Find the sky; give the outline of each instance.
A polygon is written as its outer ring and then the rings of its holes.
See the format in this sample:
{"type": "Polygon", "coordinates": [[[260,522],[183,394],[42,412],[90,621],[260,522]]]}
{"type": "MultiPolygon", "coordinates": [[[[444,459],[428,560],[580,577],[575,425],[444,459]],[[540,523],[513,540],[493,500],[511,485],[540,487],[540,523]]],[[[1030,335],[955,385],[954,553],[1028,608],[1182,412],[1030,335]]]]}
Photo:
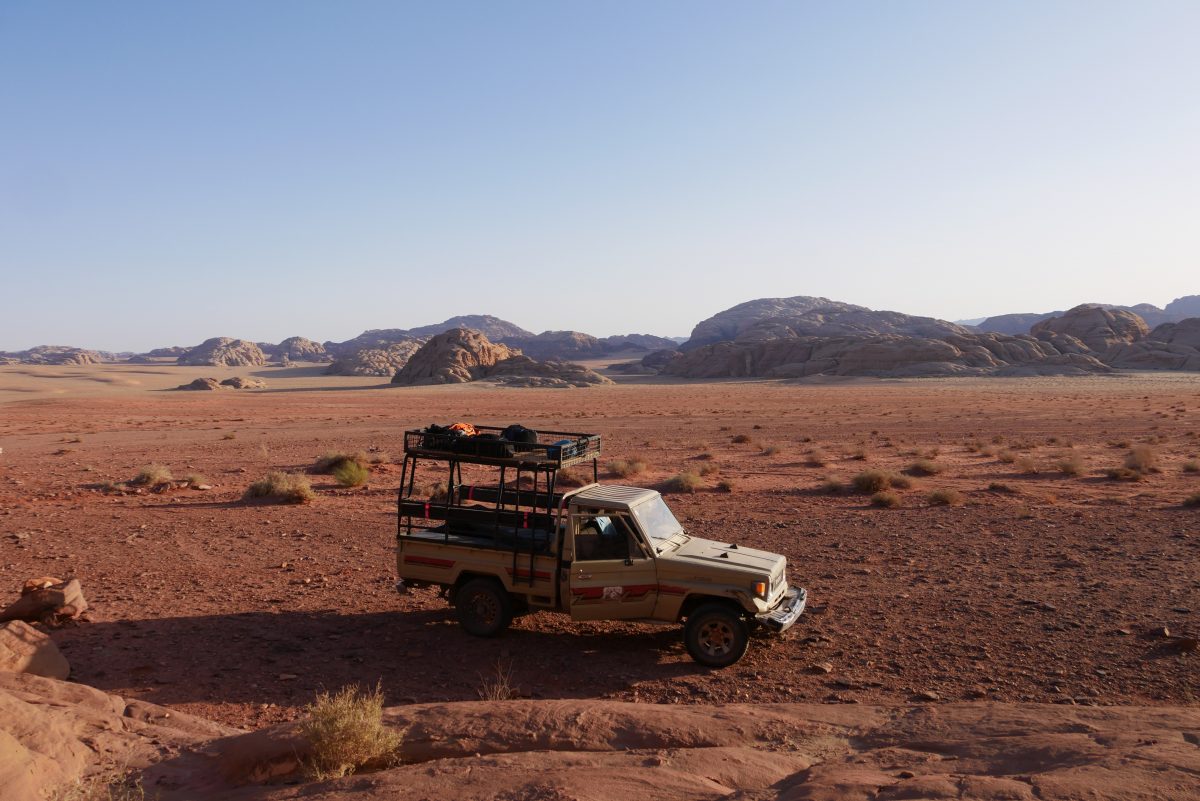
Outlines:
{"type": "Polygon", "coordinates": [[[0,0],[0,350],[52,343],[122,351],[191,344],[218,335],[274,342],[291,335],[343,341],[369,328],[409,328],[460,314],[493,314],[530,329],[685,336],[700,319],[752,298],[807,295],[953,320],[1001,313],[1063,309],[1084,301],[1159,304],[1200,291],[1200,13],[1197,2],[676,2],[388,2],[287,0],[162,2],[0,0]]]}

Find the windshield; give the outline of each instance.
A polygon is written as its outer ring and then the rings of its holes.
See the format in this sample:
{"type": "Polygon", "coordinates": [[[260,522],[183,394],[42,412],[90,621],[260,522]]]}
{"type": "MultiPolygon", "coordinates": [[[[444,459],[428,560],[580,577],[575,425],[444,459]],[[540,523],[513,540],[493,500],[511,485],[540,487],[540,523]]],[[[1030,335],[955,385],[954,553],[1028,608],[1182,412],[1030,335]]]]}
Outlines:
{"type": "Polygon", "coordinates": [[[682,526],[661,498],[657,498],[652,501],[640,504],[634,507],[632,511],[643,532],[656,544],[662,544],[671,539],[674,535],[682,533],[682,526]]]}

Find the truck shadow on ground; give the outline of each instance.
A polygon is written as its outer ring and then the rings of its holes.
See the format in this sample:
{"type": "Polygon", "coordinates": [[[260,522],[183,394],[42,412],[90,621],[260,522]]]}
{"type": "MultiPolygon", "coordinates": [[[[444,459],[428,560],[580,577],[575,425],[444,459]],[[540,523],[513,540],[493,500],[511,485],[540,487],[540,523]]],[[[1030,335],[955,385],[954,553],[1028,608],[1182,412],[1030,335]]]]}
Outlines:
{"type": "Polygon", "coordinates": [[[333,611],[280,611],[90,623],[56,632],[54,638],[72,664],[72,679],[111,692],[161,704],[209,703],[302,706],[320,691],[355,684],[372,686],[379,681],[390,704],[479,699],[481,688],[493,681],[499,670],[508,670],[516,697],[551,698],[585,698],[624,691],[641,681],[659,682],[706,672],[687,657],[678,628],[619,623],[587,624],[556,617],[555,631],[536,630],[528,621],[542,627],[552,618],[545,614],[517,620],[512,628],[492,640],[472,637],[459,628],[450,609],[344,614],[333,611]]]}

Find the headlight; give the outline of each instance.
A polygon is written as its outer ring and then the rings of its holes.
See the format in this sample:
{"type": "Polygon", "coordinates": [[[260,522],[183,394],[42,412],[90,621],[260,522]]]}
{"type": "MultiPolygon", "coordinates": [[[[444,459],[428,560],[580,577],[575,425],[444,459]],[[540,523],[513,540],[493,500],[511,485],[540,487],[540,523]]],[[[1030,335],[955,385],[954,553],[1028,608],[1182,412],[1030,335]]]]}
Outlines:
{"type": "Polygon", "coordinates": [[[768,596],[767,592],[768,588],[768,582],[764,581],[758,581],[753,584],[753,590],[756,596],[766,599],[768,596]]]}

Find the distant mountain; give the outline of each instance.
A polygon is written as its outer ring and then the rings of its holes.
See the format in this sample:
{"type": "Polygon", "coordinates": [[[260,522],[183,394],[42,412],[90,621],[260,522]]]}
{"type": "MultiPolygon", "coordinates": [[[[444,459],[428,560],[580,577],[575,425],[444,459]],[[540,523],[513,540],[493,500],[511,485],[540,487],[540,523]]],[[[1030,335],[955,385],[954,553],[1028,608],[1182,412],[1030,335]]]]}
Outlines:
{"type": "Polygon", "coordinates": [[[680,350],[690,350],[709,344],[736,339],[743,332],[762,320],[787,316],[793,316],[817,309],[828,309],[870,311],[864,307],[837,302],[823,297],[796,296],[787,298],[764,298],[749,301],[736,305],[698,323],[694,328],[689,339],[680,346],[680,350]]]}
{"type": "MultiPolygon", "coordinates": [[[[1132,312],[1141,317],[1150,328],[1169,322],[1178,322],[1189,317],[1200,317],[1200,295],[1191,295],[1176,299],[1163,308],[1145,303],[1130,306],[1109,304],[1081,304],[1092,306],[1098,306],[1111,310],[1120,310],[1132,312]]],[[[1065,314],[1063,310],[1041,313],[1015,313],[999,315],[986,318],[974,326],[980,331],[1017,335],[1029,333],[1034,325],[1054,317],[1059,317],[1065,314]]]]}
{"type": "Polygon", "coordinates": [[[440,323],[409,329],[408,334],[414,338],[428,338],[456,328],[465,328],[477,331],[493,342],[512,337],[532,337],[532,333],[508,321],[489,315],[462,315],[453,317],[440,323]]]}

